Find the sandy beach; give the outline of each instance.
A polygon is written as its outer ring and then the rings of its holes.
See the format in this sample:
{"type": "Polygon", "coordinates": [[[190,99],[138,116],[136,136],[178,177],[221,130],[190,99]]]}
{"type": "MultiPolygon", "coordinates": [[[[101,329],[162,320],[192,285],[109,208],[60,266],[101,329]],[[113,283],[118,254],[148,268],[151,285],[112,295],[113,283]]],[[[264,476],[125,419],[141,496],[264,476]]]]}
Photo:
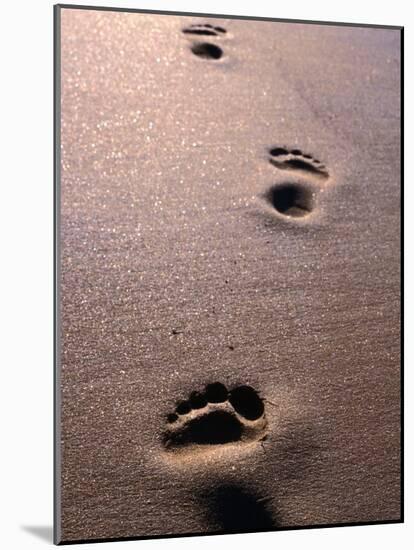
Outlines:
{"type": "Polygon", "coordinates": [[[60,339],[61,412],[61,500],[60,537],[62,541],[255,530],[400,520],[400,31],[389,29],[61,9],[60,339]]]}

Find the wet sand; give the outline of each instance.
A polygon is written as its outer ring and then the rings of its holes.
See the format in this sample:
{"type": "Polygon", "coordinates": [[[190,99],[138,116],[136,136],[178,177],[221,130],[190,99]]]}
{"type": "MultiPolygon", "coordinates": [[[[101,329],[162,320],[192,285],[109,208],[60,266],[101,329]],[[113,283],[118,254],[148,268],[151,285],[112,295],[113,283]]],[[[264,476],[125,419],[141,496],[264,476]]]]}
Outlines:
{"type": "Polygon", "coordinates": [[[104,538],[267,529],[354,522],[395,521],[400,518],[400,117],[400,32],[396,30],[118,13],[63,9],[62,16],[61,307],[61,494],[62,498],[61,537],[64,541],[104,538]],[[249,420],[253,400],[237,403],[238,387],[251,386],[264,410],[249,420]],[[205,399],[205,385],[223,383],[230,393],[219,402],[205,399]],[[193,391],[207,401],[198,409],[187,403],[193,391]],[[215,426],[224,420],[228,428],[218,436],[215,426]],[[215,412],[215,422],[198,420],[215,412]],[[179,402],[182,414],[172,417],[179,402]],[[192,27],[196,23],[220,27],[192,27]]]}

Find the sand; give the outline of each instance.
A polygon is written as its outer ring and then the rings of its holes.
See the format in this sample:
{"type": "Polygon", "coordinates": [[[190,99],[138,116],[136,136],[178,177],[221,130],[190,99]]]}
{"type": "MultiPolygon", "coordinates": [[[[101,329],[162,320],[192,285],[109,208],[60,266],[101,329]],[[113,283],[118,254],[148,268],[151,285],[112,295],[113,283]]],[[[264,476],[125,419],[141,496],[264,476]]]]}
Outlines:
{"type": "Polygon", "coordinates": [[[63,9],[61,15],[62,116],[61,121],[61,350],[59,356],[61,367],[61,515],[57,538],[66,541],[106,538],[269,529],[342,523],[400,520],[400,33],[398,29],[359,28],[63,9]],[[223,400],[205,399],[205,386],[216,382],[225,385],[223,400]],[[255,396],[236,400],[245,385],[253,389],[255,396]],[[189,27],[205,23],[218,27],[189,27]]]}

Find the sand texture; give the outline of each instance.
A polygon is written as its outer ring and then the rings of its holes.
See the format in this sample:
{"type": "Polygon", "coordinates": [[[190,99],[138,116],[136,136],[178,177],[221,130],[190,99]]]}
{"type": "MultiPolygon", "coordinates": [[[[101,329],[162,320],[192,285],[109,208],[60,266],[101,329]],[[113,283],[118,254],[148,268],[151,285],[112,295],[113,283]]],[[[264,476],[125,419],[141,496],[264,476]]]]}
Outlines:
{"type": "Polygon", "coordinates": [[[61,404],[61,539],[67,540],[251,530],[400,519],[400,30],[361,28],[63,9],[61,13],[61,201],[60,218],[61,404]]]}

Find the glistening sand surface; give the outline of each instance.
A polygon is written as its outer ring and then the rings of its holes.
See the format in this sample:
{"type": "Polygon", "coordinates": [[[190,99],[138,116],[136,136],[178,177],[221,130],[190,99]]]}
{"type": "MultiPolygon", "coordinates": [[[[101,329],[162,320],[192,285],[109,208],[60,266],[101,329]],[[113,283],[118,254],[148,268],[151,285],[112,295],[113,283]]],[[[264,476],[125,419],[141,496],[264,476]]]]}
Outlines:
{"type": "Polygon", "coordinates": [[[399,407],[400,153],[400,33],[392,30],[119,13],[62,9],[62,115],[61,214],[62,540],[191,533],[396,519],[400,517],[399,407]],[[264,403],[265,415],[256,422],[228,412],[243,428],[229,420],[227,442],[201,446],[187,441],[181,449],[165,447],[167,419],[178,403],[211,382],[222,382],[229,390],[246,385],[253,387],[264,403]],[[191,50],[195,42],[215,44],[224,52],[220,59],[198,57],[191,50]],[[185,33],[181,30],[201,21],[224,28],[214,35],[185,33]]]}

